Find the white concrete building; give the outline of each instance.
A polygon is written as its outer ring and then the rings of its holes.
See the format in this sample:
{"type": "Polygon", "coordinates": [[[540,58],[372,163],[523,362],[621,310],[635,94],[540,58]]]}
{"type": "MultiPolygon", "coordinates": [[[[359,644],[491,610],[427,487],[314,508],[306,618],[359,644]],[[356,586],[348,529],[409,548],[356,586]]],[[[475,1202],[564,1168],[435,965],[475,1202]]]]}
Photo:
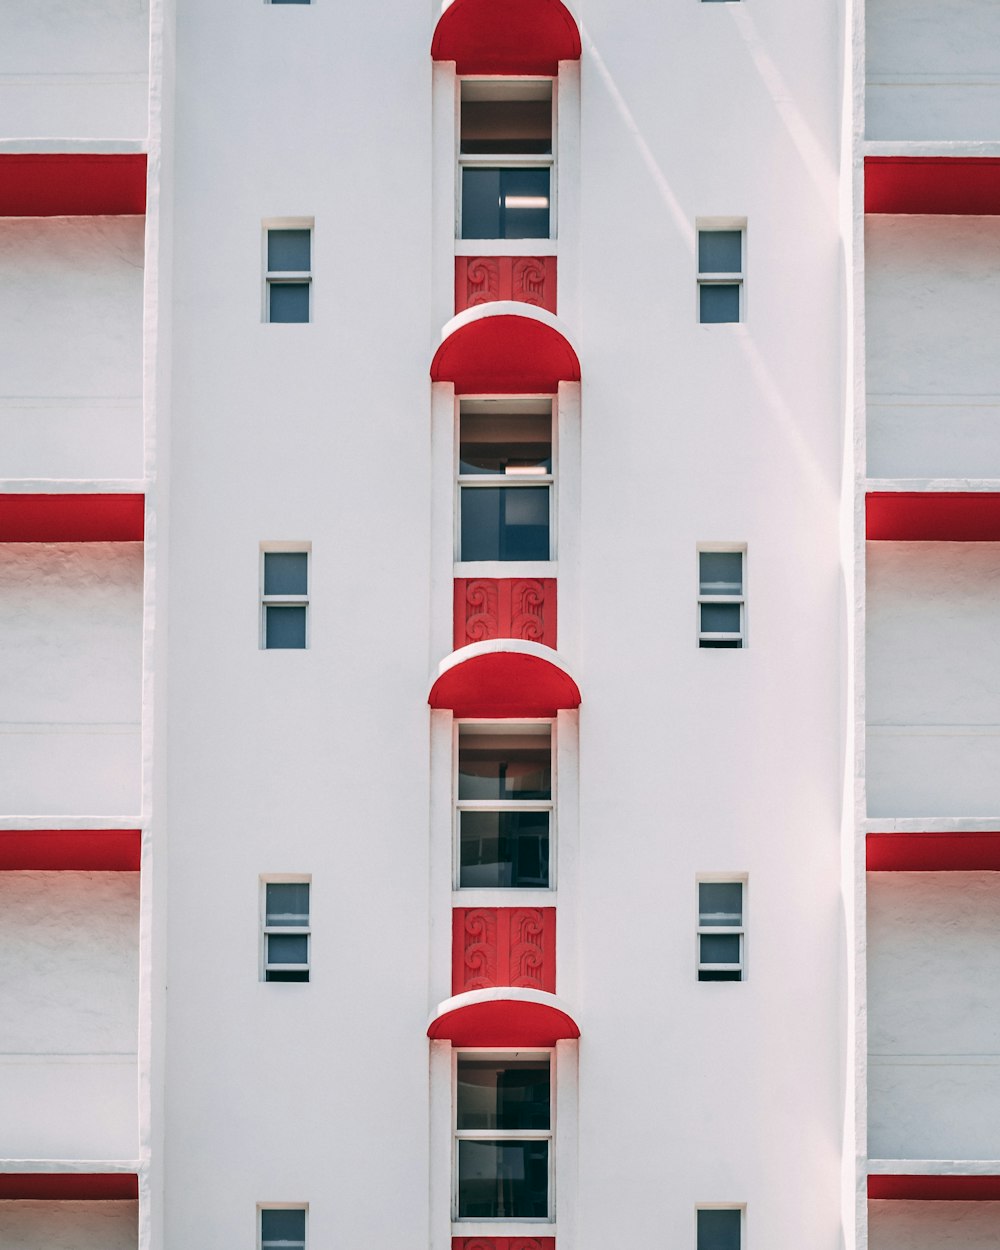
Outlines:
{"type": "Polygon", "coordinates": [[[304,0],[35,0],[0,8],[0,1166],[0,1250],[329,1250],[358,1245],[436,1250],[595,1250],[636,1245],[694,1250],[985,1250],[1000,1243],[1000,596],[1000,76],[992,1],[577,0],[391,0],[379,6],[304,0]]]}

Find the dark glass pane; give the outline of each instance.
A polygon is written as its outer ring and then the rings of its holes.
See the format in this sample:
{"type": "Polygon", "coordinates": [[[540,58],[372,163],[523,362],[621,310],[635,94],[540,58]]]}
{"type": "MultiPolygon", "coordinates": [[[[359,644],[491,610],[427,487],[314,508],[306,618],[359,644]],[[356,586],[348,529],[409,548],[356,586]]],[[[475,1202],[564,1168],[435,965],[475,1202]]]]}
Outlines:
{"type": "Polygon", "coordinates": [[[735,934],[703,934],[699,936],[700,948],[699,963],[704,964],[740,964],[741,935],[735,934]]]}
{"type": "Polygon", "coordinates": [[[697,1214],[697,1250],[740,1250],[741,1238],[741,1214],[740,1210],[700,1210],[697,1214]]]}
{"type": "Polygon", "coordinates": [[[741,604],[703,603],[700,605],[701,633],[740,633],[741,604]]]}
{"type": "Polygon", "coordinates": [[[551,798],[551,734],[526,734],[476,733],[463,728],[460,732],[458,760],[459,773],[458,796],[460,800],[518,800],[547,800],[551,798]]]}
{"type": "Polygon", "coordinates": [[[460,814],[460,887],[465,888],[547,888],[549,883],[549,814],[545,812],[493,812],[465,811],[460,814]]]}
{"type": "Polygon", "coordinates": [[[309,883],[267,883],[266,888],[266,922],[268,926],[285,925],[305,927],[309,922],[309,883]]]}
{"type": "Polygon", "coordinates": [[[264,595],[307,595],[308,561],[308,554],[304,552],[269,552],[264,554],[264,595]]]}
{"type": "Polygon", "coordinates": [[[462,103],[460,149],[462,153],[489,154],[546,154],[552,151],[552,109],[550,98],[539,100],[466,100],[462,103]]]}
{"type": "Polygon", "coordinates": [[[500,1142],[460,1140],[458,1144],[458,1213],[460,1219],[515,1219],[528,1218],[543,1219],[548,1217],[548,1141],[500,1142]]]}
{"type": "Polygon", "coordinates": [[[462,237],[468,239],[489,239],[502,237],[500,222],[500,171],[496,169],[464,169],[462,179],[462,237]]]}
{"type": "Polygon", "coordinates": [[[292,982],[305,983],[309,982],[310,976],[309,971],[305,969],[299,970],[268,970],[265,975],[266,982],[292,982]]]}
{"type": "Polygon", "coordinates": [[[273,606],[267,605],[266,610],[265,645],[267,649],[301,649],[306,647],[306,606],[273,606]]]}
{"type": "Polygon", "coordinates": [[[700,290],[700,322],[706,324],[738,322],[740,318],[740,306],[739,285],[701,285],[700,290]]]}
{"type": "MultiPolygon", "coordinates": [[[[261,1239],[265,1245],[269,1242],[280,1242],[303,1243],[305,1238],[305,1210],[262,1210],[261,1215],[261,1239]]],[[[291,2],[291,0],[271,0],[272,3],[281,2],[291,2]]]]}
{"type": "Polygon", "coordinates": [[[269,283],[269,321],[273,323],[307,323],[309,319],[309,285],[301,283],[269,283]]]}
{"type": "Polygon", "coordinates": [[[546,1059],[502,1062],[486,1060],[459,1059],[458,1066],[457,1103],[457,1129],[544,1130],[550,1128],[550,1080],[549,1063],[546,1059]]]}
{"type": "Polygon", "coordinates": [[[268,231],[267,248],[268,252],[267,265],[269,272],[284,272],[303,271],[307,273],[310,269],[311,233],[310,229],[276,229],[268,231]]]}
{"type": "Polygon", "coordinates": [[[738,649],[742,648],[742,641],[737,639],[732,640],[700,640],[699,647],[707,649],[738,649]]]}
{"type": "Polygon", "coordinates": [[[501,237],[512,239],[548,238],[550,234],[550,169],[504,169],[500,175],[501,223],[501,237]]]}
{"type": "Polygon", "coordinates": [[[308,964],[308,944],[309,940],[307,935],[282,934],[278,935],[270,934],[266,937],[267,947],[267,956],[266,961],[269,965],[296,964],[308,964]]]}
{"type": "Polygon", "coordinates": [[[700,917],[699,922],[701,926],[722,926],[734,927],[742,925],[742,897],[743,887],[741,882],[701,882],[699,886],[699,905],[700,917]]]}
{"type": "Polygon", "coordinates": [[[699,251],[699,273],[718,273],[734,274],[742,272],[742,233],[738,231],[699,231],[698,243],[699,251]]]}
{"type": "Polygon", "coordinates": [[[541,561],[549,559],[549,487],[525,487],[469,487],[461,489],[461,560],[541,561]]]}
{"type": "Polygon", "coordinates": [[[738,551],[699,552],[700,574],[700,594],[705,595],[712,594],[725,595],[742,594],[742,570],[743,554],[738,551]]]}
{"type": "Polygon", "coordinates": [[[551,412],[536,414],[462,412],[460,427],[460,474],[496,474],[512,476],[533,476],[552,472],[551,412]]]}

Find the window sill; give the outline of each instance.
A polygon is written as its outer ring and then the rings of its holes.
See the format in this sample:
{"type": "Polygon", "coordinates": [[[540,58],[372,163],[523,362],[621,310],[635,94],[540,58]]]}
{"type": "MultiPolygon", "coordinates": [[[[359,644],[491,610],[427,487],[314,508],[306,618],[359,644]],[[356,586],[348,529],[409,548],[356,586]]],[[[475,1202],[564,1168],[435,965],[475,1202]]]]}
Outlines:
{"type": "Polygon", "coordinates": [[[558,561],[519,562],[515,561],[481,561],[459,562],[455,561],[453,572],[454,578],[474,579],[478,578],[501,579],[519,579],[523,578],[542,579],[556,578],[558,574],[558,561]]]}
{"type": "Polygon", "coordinates": [[[556,256],[558,252],[558,241],[554,238],[538,238],[534,239],[489,239],[483,240],[455,239],[455,256],[556,256]]]}

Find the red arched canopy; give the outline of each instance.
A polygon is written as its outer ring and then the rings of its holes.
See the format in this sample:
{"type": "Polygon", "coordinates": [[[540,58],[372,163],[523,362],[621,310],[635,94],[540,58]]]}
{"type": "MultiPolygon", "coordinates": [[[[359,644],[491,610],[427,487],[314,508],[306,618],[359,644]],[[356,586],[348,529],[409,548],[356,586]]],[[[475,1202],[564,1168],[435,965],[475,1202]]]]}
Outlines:
{"type": "Polygon", "coordinates": [[[580,1029],[558,998],[541,992],[511,989],[475,991],[457,996],[442,1003],[428,1028],[428,1036],[433,1040],[450,1040],[454,1046],[480,1047],[509,1046],[553,1046],[557,1040],[579,1038],[580,1029]]]}
{"type": "Polygon", "coordinates": [[[446,661],[429,694],[430,707],[437,709],[451,709],[456,716],[471,717],[526,718],[554,716],[558,710],[578,707],[582,698],[577,684],[562,666],[544,655],[555,657],[553,650],[534,644],[517,643],[512,640],[472,644],[459,650],[446,661]]]}
{"type": "MultiPolygon", "coordinates": [[[[438,348],[431,365],[431,377],[434,382],[454,382],[456,394],[510,394],[555,393],[560,381],[579,381],[580,365],[575,350],[557,328],[537,316],[490,312],[463,321],[450,332],[438,348]]],[[[466,318],[468,314],[460,314],[456,321],[466,318]]]]}
{"type": "Polygon", "coordinates": [[[582,50],[577,22],[560,0],[454,0],[438,20],[432,43],[432,59],[439,61],[455,61],[457,74],[557,75],[559,60],[578,60],[582,50]]]}

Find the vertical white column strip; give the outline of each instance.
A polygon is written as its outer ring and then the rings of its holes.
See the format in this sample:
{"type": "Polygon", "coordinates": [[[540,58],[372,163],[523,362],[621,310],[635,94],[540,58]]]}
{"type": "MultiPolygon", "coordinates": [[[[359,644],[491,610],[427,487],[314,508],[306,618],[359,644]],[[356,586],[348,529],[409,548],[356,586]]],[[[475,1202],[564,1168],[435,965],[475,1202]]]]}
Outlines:
{"type": "Polygon", "coordinates": [[[456,412],[454,389],[452,383],[436,383],[432,385],[431,408],[431,514],[430,645],[430,665],[432,674],[436,673],[438,663],[453,650],[454,504],[455,500],[454,449],[456,412]]]}
{"type": "Polygon", "coordinates": [[[451,994],[451,950],[452,820],[452,744],[453,718],[451,712],[437,710],[430,714],[430,887],[429,910],[431,928],[429,955],[430,1010],[451,994]]]}
{"type": "Polygon", "coordinates": [[[579,1042],[564,1040],[556,1043],[556,1080],[557,1084],[555,1134],[555,1211],[558,1234],[557,1247],[573,1247],[577,1245],[576,1213],[578,1205],[579,1107],[579,1042]]]}
{"type": "Polygon", "coordinates": [[[451,1250],[451,1189],[452,1047],[449,1041],[434,1041],[429,1043],[430,1052],[429,1065],[430,1116],[429,1123],[429,1202],[430,1224],[427,1243],[430,1250],[451,1250]]]}
{"type": "Polygon", "coordinates": [[[580,660],[580,630],[581,608],[580,573],[581,568],[582,442],[581,385],[574,382],[563,382],[559,384],[557,410],[557,440],[558,466],[556,535],[558,567],[558,649],[576,675],[580,660]]]}
{"type": "Polygon", "coordinates": [[[558,159],[557,163],[558,247],[558,314],[573,333],[579,319],[579,278],[581,154],[581,70],[579,61],[560,61],[559,66],[558,89],[558,159]]]}
{"type": "Polygon", "coordinates": [[[432,85],[432,280],[431,323],[435,333],[454,315],[454,254],[456,199],[456,144],[458,101],[458,86],[454,62],[434,62],[432,85]]]}
{"type": "Polygon", "coordinates": [[[557,797],[556,814],[556,865],[558,896],[556,948],[556,992],[576,1010],[578,1004],[580,981],[578,958],[579,847],[579,713],[574,710],[563,710],[557,714],[555,751],[557,797]]]}

